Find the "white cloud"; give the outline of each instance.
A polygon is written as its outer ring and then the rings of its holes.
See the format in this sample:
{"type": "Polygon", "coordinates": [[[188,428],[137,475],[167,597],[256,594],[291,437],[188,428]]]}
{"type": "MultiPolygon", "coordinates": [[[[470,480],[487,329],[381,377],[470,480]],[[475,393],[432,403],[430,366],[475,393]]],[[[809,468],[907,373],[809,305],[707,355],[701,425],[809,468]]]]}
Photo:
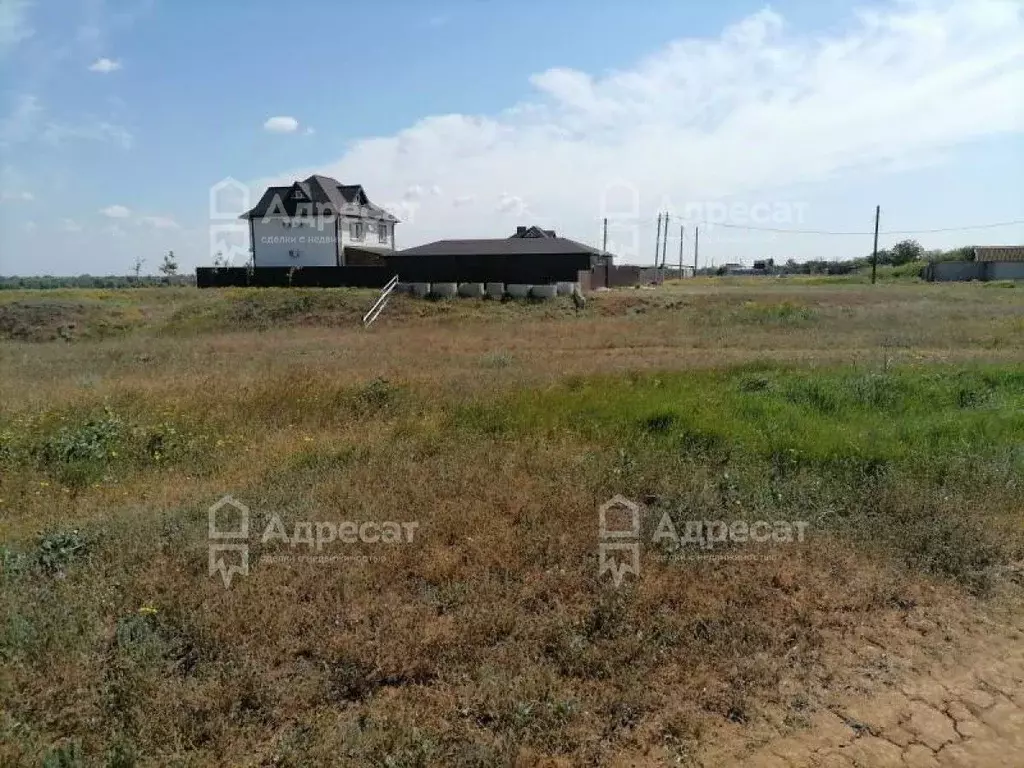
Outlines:
{"type": "MultiPolygon", "coordinates": [[[[398,199],[422,178],[493,204],[472,219],[472,232],[457,205],[443,205],[402,228],[402,241],[413,243],[445,236],[502,235],[515,215],[536,214],[537,221],[589,243],[600,242],[600,218],[607,213],[604,191],[616,183],[647,224],[643,237],[652,239],[654,212],[668,201],[674,207],[731,196],[773,200],[785,186],[835,180],[838,175],[932,163],[953,146],[1024,130],[1024,6],[1015,0],[914,0],[857,13],[826,33],[805,35],[788,27],[780,15],[766,9],[739,21],[714,38],[680,38],[624,70],[599,75],[560,67],[534,75],[535,96],[496,115],[449,114],[427,117],[396,134],[357,141],[336,163],[279,174],[278,178],[303,178],[314,170],[365,187],[371,199],[398,199]]],[[[650,249],[639,243],[640,259],[650,249]]]]}
{"type": "Polygon", "coordinates": [[[288,116],[275,116],[267,119],[263,126],[266,131],[273,133],[293,133],[298,129],[299,123],[294,117],[288,116]]]}
{"type": "Polygon", "coordinates": [[[130,149],[133,143],[133,136],[128,129],[109,120],[92,117],[85,117],[73,123],[44,119],[46,111],[37,96],[30,94],[21,94],[15,101],[9,113],[0,120],[0,149],[39,140],[56,148],[72,140],[86,140],[117,143],[125,149],[130,149]]]}
{"type": "Polygon", "coordinates": [[[35,200],[34,194],[28,191],[20,191],[7,190],[0,192],[0,202],[16,201],[25,202],[30,202],[35,200]]]}
{"type": "Polygon", "coordinates": [[[118,219],[128,218],[130,215],[130,211],[126,206],[115,204],[104,208],[99,212],[103,215],[109,218],[118,219]]]}
{"type": "Polygon", "coordinates": [[[77,233],[82,231],[81,225],[73,219],[69,218],[64,218],[61,222],[61,227],[62,231],[70,233],[77,233]]]}
{"type": "Polygon", "coordinates": [[[29,13],[34,3],[30,0],[4,0],[0,5],[0,55],[6,54],[24,40],[32,36],[34,32],[28,20],[29,13]]]}
{"type": "Polygon", "coordinates": [[[476,199],[474,195],[462,195],[454,198],[453,197],[452,204],[455,207],[461,207],[469,205],[473,203],[476,199]]]}
{"type": "Polygon", "coordinates": [[[10,146],[28,140],[35,134],[42,109],[39,99],[35,95],[27,94],[22,94],[16,100],[12,109],[0,122],[0,147],[10,146]]]}
{"type": "Polygon", "coordinates": [[[37,231],[37,225],[35,221],[29,220],[23,223],[23,227],[26,232],[31,233],[37,231]]]}
{"type": "Polygon", "coordinates": [[[316,130],[312,127],[306,127],[303,134],[309,136],[314,134],[316,130]]]}
{"type": "Polygon", "coordinates": [[[527,207],[525,202],[520,196],[503,193],[500,197],[495,210],[503,214],[509,214],[517,216],[521,216],[525,214],[527,207]]]}
{"type": "Polygon", "coordinates": [[[103,120],[90,120],[77,124],[67,124],[55,122],[47,123],[39,135],[46,142],[55,147],[60,146],[71,140],[84,140],[116,143],[124,149],[131,149],[134,142],[134,138],[130,131],[122,126],[103,120]]]}
{"type": "Polygon", "coordinates": [[[105,57],[101,57],[88,67],[90,71],[106,74],[121,69],[122,65],[119,61],[110,59],[105,57]]]}
{"type": "Polygon", "coordinates": [[[139,218],[140,223],[155,229],[175,229],[179,228],[179,224],[171,217],[154,215],[149,215],[139,218]]]}

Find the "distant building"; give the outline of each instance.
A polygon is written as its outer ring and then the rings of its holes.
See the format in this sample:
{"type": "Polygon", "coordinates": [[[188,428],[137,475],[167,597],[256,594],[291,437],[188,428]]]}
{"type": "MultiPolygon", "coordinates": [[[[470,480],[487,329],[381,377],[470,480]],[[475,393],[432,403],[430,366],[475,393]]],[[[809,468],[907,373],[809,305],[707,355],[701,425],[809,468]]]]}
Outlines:
{"type": "Polygon", "coordinates": [[[579,282],[588,290],[594,268],[609,259],[600,250],[576,241],[558,236],[555,231],[533,226],[519,226],[514,234],[506,238],[454,239],[437,241],[399,251],[388,257],[387,262],[398,275],[417,274],[428,268],[438,276],[433,279],[455,282],[480,280],[483,274],[503,275],[502,281],[529,284],[544,284],[564,281],[579,282]]]}
{"type": "Polygon", "coordinates": [[[929,281],[961,281],[1024,280],[1024,246],[977,246],[969,250],[970,260],[939,261],[926,264],[921,277],[929,281]]]}
{"type": "Polygon", "coordinates": [[[973,253],[974,261],[979,262],[1019,262],[1024,261],[1024,246],[982,246],[973,248],[973,253]]]}
{"type": "Polygon", "coordinates": [[[371,203],[361,185],[345,185],[330,177],[315,174],[302,181],[297,181],[290,185],[268,188],[256,206],[240,217],[249,221],[251,249],[254,267],[322,267],[382,264],[385,256],[394,252],[394,229],[399,220],[387,211],[371,203]]]}

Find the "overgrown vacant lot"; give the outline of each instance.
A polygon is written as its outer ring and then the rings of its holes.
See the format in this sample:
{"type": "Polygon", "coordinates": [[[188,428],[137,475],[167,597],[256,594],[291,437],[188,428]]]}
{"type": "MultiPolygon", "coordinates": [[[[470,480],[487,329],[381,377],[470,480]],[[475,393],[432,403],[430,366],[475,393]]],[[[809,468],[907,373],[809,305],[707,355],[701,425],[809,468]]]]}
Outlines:
{"type": "Polygon", "coordinates": [[[722,764],[725,744],[738,762],[749,747],[806,728],[843,693],[877,694],[938,659],[1023,640],[1024,296],[1018,286],[723,281],[597,294],[580,313],[567,303],[428,302],[398,297],[370,331],[357,324],[375,294],[361,291],[52,291],[0,293],[0,762],[14,764],[349,765],[722,764]],[[640,571],[617,587],[598,571],[598,506],[616,493],[643,502],[640,571]],[[236,575],[229,588],[208,570],[208,508],[227,493],[250,508],[249,575],[236,575]],[[419,524],[410,543],[322,541],[322,549],[260,536],[276,519],[291,536],[306,522],[393,521],[419,524]],[[683,537],[689,521],[806,523],[806,536],[697,545],[683,537]],[[666,512],[683,540],[657,535],[666,512]]]}

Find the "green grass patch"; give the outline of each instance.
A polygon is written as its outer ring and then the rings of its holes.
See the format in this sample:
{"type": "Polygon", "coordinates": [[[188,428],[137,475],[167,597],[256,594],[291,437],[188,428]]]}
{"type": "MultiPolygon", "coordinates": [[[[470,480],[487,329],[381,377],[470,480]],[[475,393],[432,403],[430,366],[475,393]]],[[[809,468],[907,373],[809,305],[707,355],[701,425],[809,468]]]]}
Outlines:
{"type": "Polygon", "coordinates": [[[0,469],[14,470],[32,468],[45,473],[69,488],[80,488],[106,478],[127,477],[141,470],[172,466],[190,466],[198,472],[209,462],[219,444],[215,430],[190,416],[165,412],[136,413],[117,409],[108,405],[17,416],[0,422],[0,469]]]}
{"type": "Polygon", "coordinates": [[[766,459],[786,450],[808,459],[826,463],[847,458],[891,462],[921,468],[955,459],[982,460],[1009,455],[1019,469],[1024,438],[1024,370],[1021,366],[950,368],[904,368],[880,372],[853,368],[812,371],[754,366],[724,371],[661,373],[623,378],[597,377],[575,380],[543,390],[515,393],[501,403],[468,403],[455,410],[454,423],[488,433],[537,430],[570,431],[597,442],[626,443],[643,440],[673,441],[682,449],[695,441],[703,445],[713,439],[766,459]]]}
{"type": "Polygon", "coordinates": [[[908,368],[877,372],[849,368],[814,371],[750,366],[732,370],[575,379],[542,391],[516,393],[500,403],[468,403],[456,409],[451,422],[455,428],[512,441],[531,436],[577,441],[610,459],[603,494],[623,493],[633,498],[658,497],[702,520],[806,520],[816,529],[834,531],[868,548],[880,547],[910,566],[952,580],[977,593],[986,591],[999,567],[1024,555],[1014,490],[1024,479],[1024,370],[1020,367],[908,368]],[[698,477],[707,491],[696,497],[680,491],[698,477]]]}

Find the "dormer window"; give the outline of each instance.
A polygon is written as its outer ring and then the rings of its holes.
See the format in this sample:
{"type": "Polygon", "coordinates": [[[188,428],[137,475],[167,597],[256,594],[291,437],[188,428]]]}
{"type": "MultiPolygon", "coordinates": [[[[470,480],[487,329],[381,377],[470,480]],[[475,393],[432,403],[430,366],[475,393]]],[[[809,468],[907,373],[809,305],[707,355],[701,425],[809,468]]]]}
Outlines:
{"type": "Polygon", "coordinates": [[[382,221],[377,227],[379,242],[382,243],[387,243],[389,239],[388,224],[382,221]]]}
{"type": "Polygon", "coordinates": [[[352,240],[361,241],[364,237],[363,222],[352,222],[350,225],[350,236],[352,240]]]}

